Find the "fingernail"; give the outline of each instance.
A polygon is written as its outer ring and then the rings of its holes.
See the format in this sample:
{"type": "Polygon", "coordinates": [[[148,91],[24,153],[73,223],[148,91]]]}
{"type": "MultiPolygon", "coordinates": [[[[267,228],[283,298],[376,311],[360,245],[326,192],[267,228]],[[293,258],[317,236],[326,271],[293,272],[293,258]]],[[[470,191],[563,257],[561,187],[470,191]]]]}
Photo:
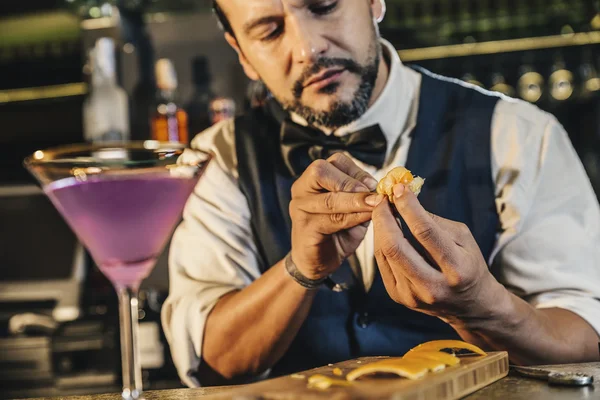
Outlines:
{"type": "Polygon", "coordinates": [[[365,198],[365,203],[370,206],[374,207],[380,204],[383,199],[383,195],[379,194],[374,194],[365,198]]]}
{"type": "Polygon", "coordinates": [[[404,192],[405,188],[406,187],[402,184],[398,184],[393,187],[393,191],[394,195],[396,198],[400,198],[404,192]]]}
{"type": "Polygon", "coordinates": [[[377,187],[378,181],[371,177],[366,177],[363,181],[364,184],[372,191],[374,191],[377,187]]]}

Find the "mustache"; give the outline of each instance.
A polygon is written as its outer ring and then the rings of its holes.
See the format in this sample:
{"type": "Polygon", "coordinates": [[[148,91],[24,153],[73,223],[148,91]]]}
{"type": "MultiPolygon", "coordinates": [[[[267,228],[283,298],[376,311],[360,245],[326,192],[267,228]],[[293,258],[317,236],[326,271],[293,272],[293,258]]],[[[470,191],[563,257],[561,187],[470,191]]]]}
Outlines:
{"type": "Polygon", "coordinates": [[[341,67],[349,72],[361,75],[364,68],[354,60],[343,58],[319,58],[316,62],[306,68],[298,79],[294,84],[292,91],[295,98],[298,99],[301,97],[306,82],[313,76],[325,69],[336,67],[341,67]]]}

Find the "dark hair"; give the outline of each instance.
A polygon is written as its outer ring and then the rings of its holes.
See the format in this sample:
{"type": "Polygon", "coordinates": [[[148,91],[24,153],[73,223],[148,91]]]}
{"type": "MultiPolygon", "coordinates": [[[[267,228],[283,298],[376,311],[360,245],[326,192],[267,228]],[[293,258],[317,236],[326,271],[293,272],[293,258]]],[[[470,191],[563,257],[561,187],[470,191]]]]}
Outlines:
{"type": "Polygon", "coordinates": [[[214,14],[215,14],[222,29],[226,32],[235,37],[234,33],[228,20],[225,14],[222,9],[218,6],[217,0],[212,0],[212,5],[214,14]]]}

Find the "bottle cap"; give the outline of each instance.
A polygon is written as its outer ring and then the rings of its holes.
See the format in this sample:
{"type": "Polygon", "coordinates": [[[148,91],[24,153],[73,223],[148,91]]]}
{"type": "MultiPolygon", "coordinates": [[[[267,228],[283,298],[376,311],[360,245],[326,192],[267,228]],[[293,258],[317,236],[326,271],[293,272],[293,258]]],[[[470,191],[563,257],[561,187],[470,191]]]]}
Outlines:
{"type": "Polygon", "coordinates": [[[155,65],[156,81],[158,88],[164,90],[173,90],[177,89],[178,84],[175,70],[173,64],[169,59],[164,58],[158,60],[155,65]]]}

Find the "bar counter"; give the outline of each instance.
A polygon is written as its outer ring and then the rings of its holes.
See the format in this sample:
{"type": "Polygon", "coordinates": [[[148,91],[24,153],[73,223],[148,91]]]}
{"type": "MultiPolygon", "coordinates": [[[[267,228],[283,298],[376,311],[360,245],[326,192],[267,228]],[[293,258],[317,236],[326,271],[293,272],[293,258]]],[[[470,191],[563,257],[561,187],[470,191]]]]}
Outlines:
{"type": "MultiPolygon", "coordinates": [[[[464,398],[470,400],[508,399],[527,400],[551,400],[600,399],[600,362],[593,363],[556,365],[544,367],[552,371],[561,372],[576,372],[589,374],[594,376],[594,385],[582,387],[571,387],[550,385],[543,381],[522,377],[511,370],[508,376],[473,393],[464,398]]],[[[228,386],[191,389],[157,390],[144,392],[144,399],[149,400],[184,400],[201,399],[216,394],[220,398],[230,398],[238,400],[259,400],[273,398],[269,396],[262,397],[239,395],[232,397],[227,396],[227,392],[233,390],[242,388],[240,386],[228,386]]],[[[120,393],[110,393],[97,395],[65,397],[48,397],[35,399],[56,400],[122,400],[120,393]]],[[[315,399],[328,398],[327,391],[315,390],[315,399]]],[[[355,398],[336,390],[335,396],[330,397],[337,399],[355,398]]],[[[301,398],[294,396],[283,396],[287,399],[301,398]]],[[[273,379],[273,387],[277,386],[277,379],[273,379]]],[[[309,374],[315,373],[313,369],[309,374]]]]}

